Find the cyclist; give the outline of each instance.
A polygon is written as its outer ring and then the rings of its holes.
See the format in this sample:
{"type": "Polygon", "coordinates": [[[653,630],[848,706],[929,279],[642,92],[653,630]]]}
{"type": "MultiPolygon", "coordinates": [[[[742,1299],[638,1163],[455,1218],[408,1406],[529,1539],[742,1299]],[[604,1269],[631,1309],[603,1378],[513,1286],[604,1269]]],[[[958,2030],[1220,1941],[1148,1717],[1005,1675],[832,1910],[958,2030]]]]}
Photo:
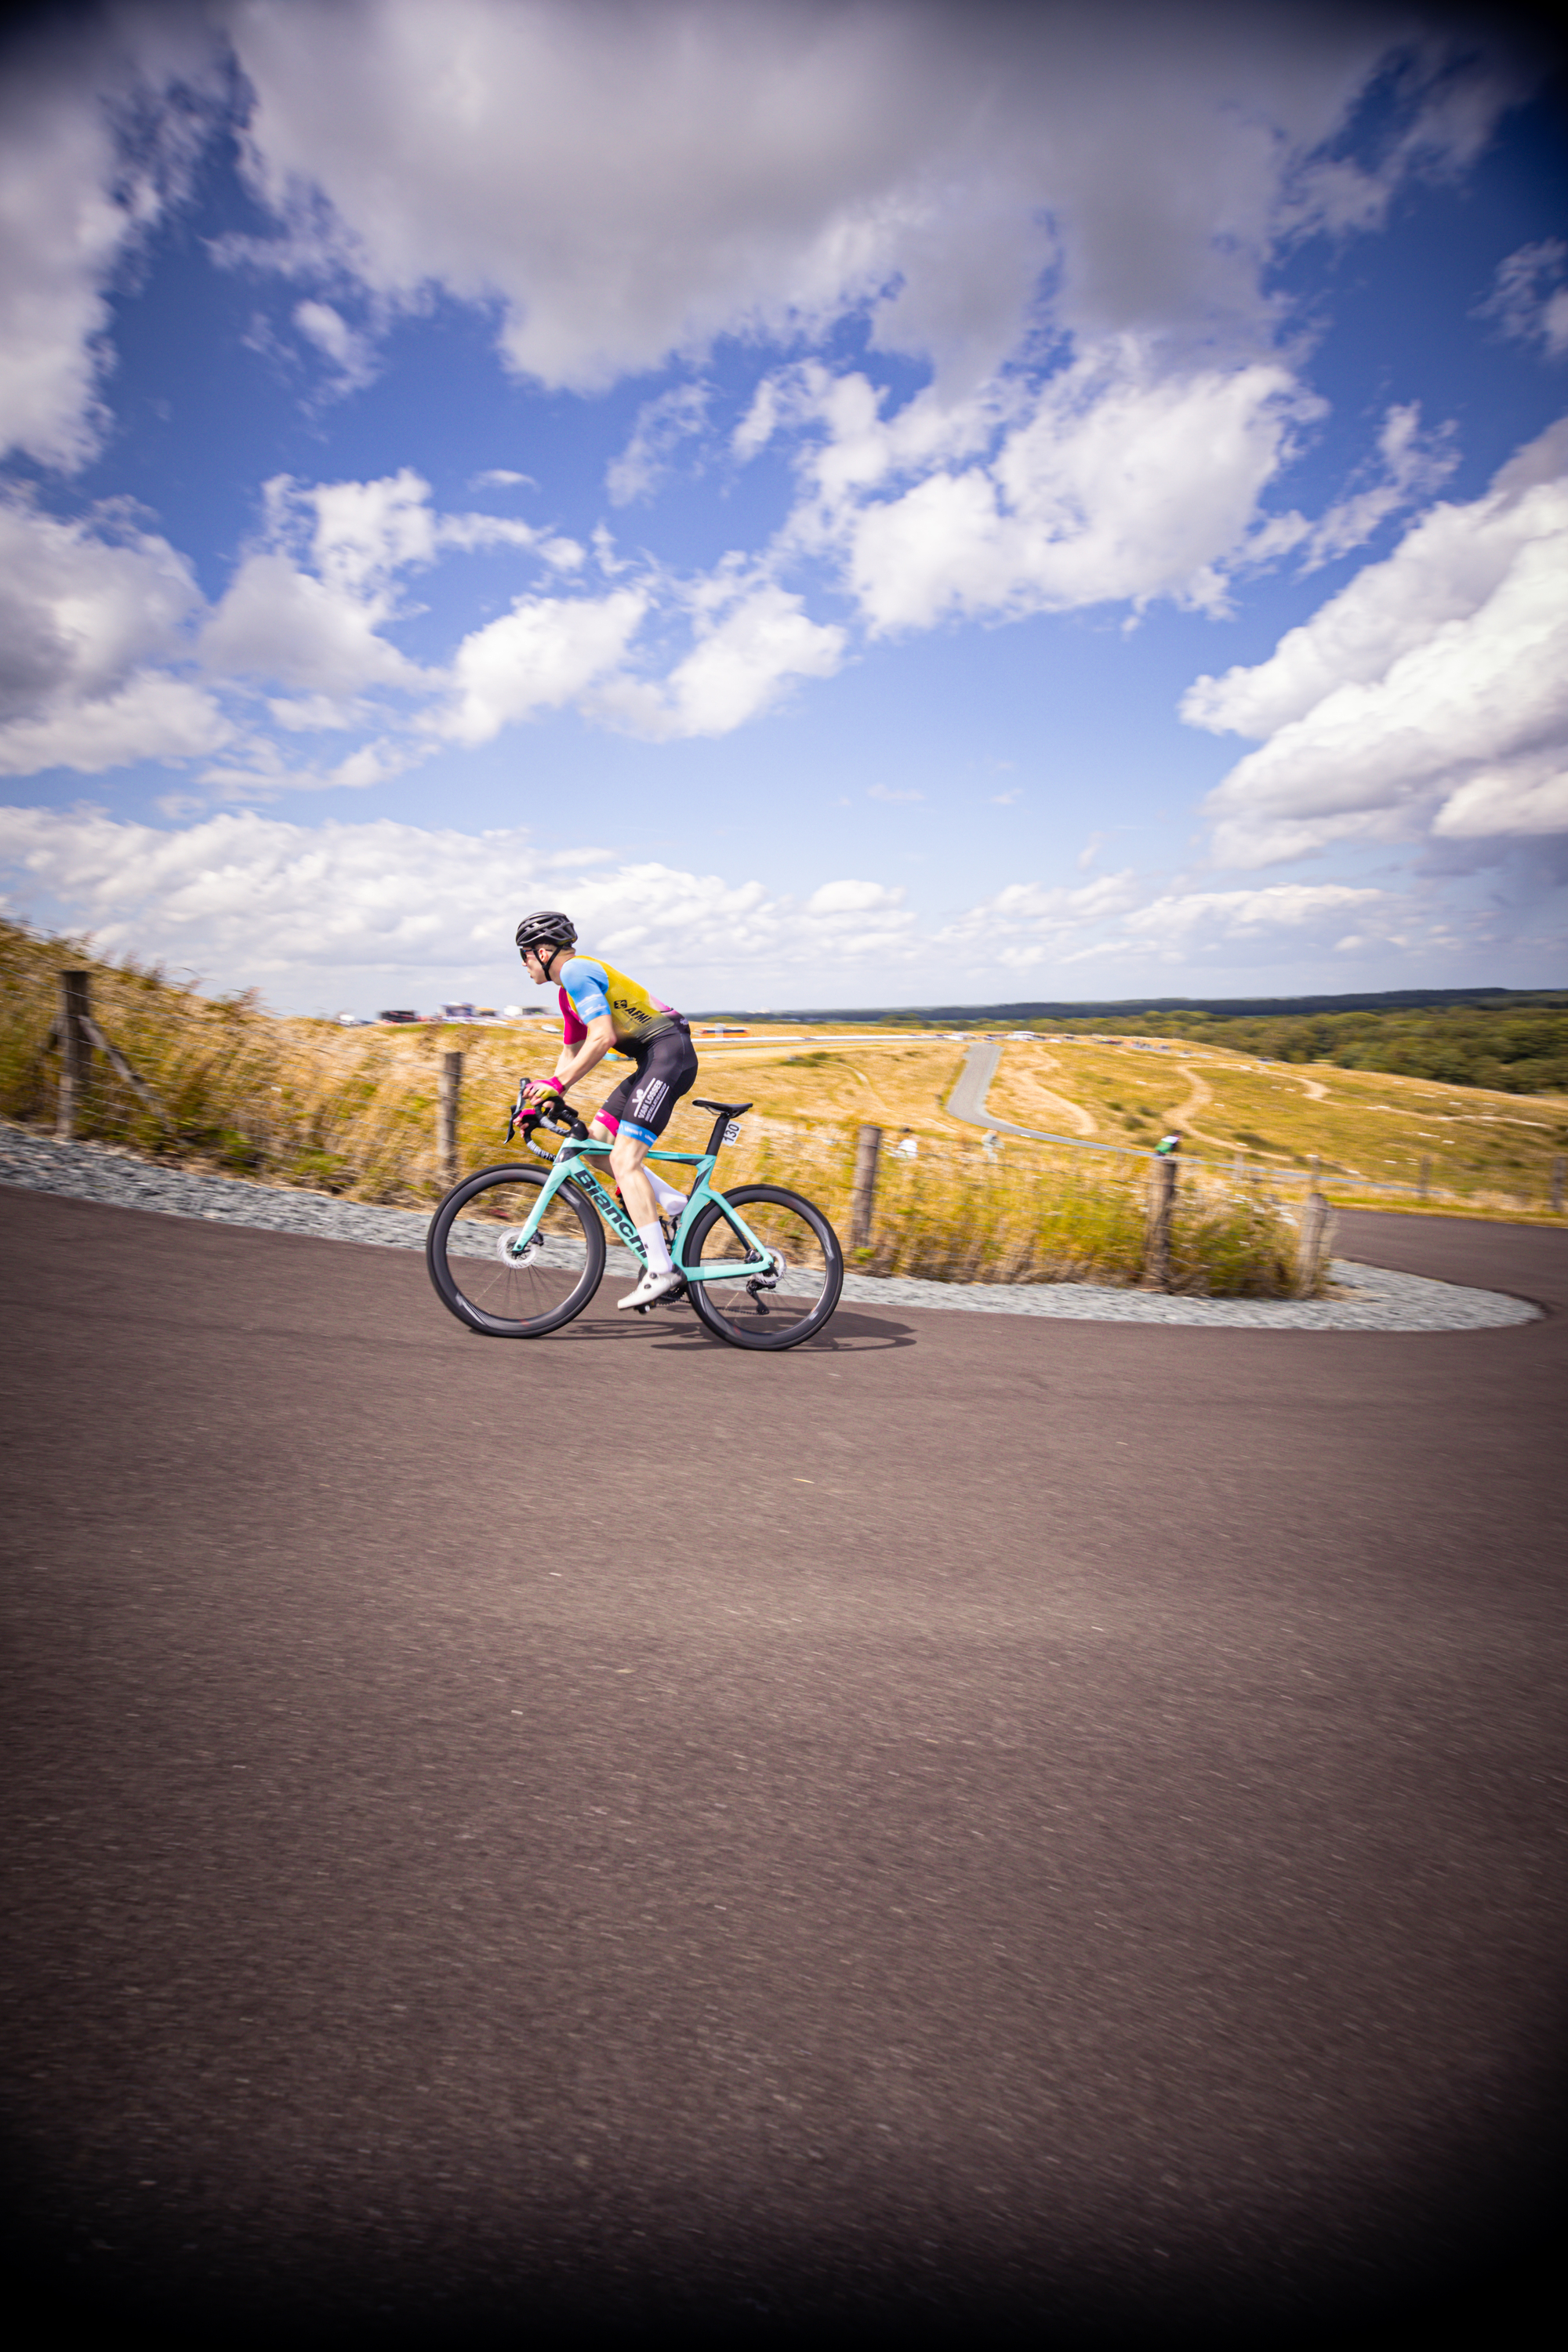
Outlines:
{"type": "Polygon", "coordinates": [[[577,931],[566,914],[542,909],[523,919],[515,938],[527,971],[536,985],[557,985],[563,1025],[563,1045],[552,1077],[527,1082],[522,1099],[531,1108],[561,1097],[614,1049],[634,1060],[635,1070],[612,1091],[591,1124],[595,1139],[614,1139],[608,1163],[647,1255],[647,1268],[635,1289],[616,1303],[622,1308],[644,1307],[679,1288],[681,1278],[674,1269],[660,1213],[674,1217],[686,1208],[686,1198],[643,1164],[681,1097],[690,1090],[698,1076],[698,1059],[685,1018],[604,960],[577,952],[577,931]]]}

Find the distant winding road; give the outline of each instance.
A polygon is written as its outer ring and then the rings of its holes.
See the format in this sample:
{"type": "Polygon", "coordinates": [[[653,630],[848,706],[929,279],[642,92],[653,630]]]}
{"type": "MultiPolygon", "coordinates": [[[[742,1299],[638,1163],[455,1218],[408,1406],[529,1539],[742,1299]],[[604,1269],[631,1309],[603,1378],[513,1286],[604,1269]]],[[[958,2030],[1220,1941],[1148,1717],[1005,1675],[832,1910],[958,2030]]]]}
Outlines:
{"type": "Polygon", "coordinates": [[[985,1109],[986,1098],[1000,1062],[1001,1045],[994,1041],[972,1045],[947,1103],[947,1114],[954,1119],[990,1130],[1072,1145],[1091,1150],[1121,1152],[1131,1147],[1104,1145],[1079,1135],[1067,1135],[1027,1128],[990,1114],[985,1109]]]}

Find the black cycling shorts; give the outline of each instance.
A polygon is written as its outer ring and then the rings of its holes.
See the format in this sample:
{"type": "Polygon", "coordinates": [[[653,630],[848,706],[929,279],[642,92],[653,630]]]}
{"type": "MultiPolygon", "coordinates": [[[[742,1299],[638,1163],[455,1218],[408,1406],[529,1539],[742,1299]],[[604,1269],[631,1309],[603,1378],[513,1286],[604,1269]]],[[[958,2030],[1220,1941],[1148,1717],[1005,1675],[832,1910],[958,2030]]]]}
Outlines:
{"type": "Polygon", "coordinates": [[[614,1117],[621,1133],[650,1145],[663,1133],[679,1098],[689,1092],[696,1082],[699,1067],[698,1057],[688,1030],[683,1028],[660,1033],[637,1050],[635,1071],[621,1081],[603,1105],[599,1116],[614,1117]]]}

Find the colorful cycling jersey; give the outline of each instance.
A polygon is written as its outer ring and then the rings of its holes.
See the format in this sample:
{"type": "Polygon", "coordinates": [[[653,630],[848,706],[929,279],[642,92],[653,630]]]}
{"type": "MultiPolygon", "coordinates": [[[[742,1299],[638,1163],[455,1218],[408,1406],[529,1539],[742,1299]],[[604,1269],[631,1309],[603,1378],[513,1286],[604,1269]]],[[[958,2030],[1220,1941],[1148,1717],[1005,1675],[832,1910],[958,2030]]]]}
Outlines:
{"type": "Polygon", "coordinates": [[[597,959],[577,954],[561,971],[559,994],[563,1024],[563,1044],[570,1048],[586,1037],[588,1022],[606,1014],[612,1019],[617,1048],[635,1053],[647,1041],[683,1026],[683,1017],[612,966],[597,959]]]}

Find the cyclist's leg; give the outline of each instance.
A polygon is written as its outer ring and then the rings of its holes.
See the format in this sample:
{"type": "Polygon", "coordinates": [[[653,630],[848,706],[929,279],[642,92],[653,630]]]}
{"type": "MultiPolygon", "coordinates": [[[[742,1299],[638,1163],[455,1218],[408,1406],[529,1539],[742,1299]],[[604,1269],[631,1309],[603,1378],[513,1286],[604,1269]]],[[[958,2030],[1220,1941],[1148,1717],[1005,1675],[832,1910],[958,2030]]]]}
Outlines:
{"type": "Polygon", "coordinates": [[[640,1229],[647,1223],[658,1224],[659,1214],[658,1204],[644,1165],[650,1144],[639,1136],[628,1132],[627,1124],[622,1121],[611,1150],[609,1163],[632,1221],[640,1229]]]}
{"type": "Polygon", "coordinates": [[[652,1040],[637,1058],[637,1075],[626,1086],[624,1102],[614,1103],[618,1126],[609,1162],[647,1260],[647,1274],[621,1306],[646,1304],[679,1285],[660,1217],[660,1203],[644,1164],[648,1151],[661,1135],[679,1098],[696,1082],[697,1058],[688,1034],[680,1030],[652,1040]]]}
{"type": "MultiPolygon", "coordinates": [[[[689,1205],[688,1195],[668,1183],[658,1171],[645,1164],[642,1172],[655,1197],[659,1216],[672,1223],[678,1222],[689,1205]]],[[[590,1134],[595,1140],[612,1140],[619,1134],[620,1119],[610,1106],[632,1082],[625,1081],[598,1113],[590,1127],[590,1134]]]]}
{"type": "Polygon", "coordinates": [[[613,1118],[617,1128],[609,1162],[634,1223],[656,1222],[662,1207],[684,1208],[682,1195],[670,1202],[659,1198],[674,1189],[653,1181],[653,1172],[643,1166],[648,1151],[663,1133],[678,1102],[696,1083],[699,1061],[688,1032],[669,1031],[649,1041],[637,1054],[636,1073],[618,1086],[599,1112],[600,1121],[613,1118]]]}

